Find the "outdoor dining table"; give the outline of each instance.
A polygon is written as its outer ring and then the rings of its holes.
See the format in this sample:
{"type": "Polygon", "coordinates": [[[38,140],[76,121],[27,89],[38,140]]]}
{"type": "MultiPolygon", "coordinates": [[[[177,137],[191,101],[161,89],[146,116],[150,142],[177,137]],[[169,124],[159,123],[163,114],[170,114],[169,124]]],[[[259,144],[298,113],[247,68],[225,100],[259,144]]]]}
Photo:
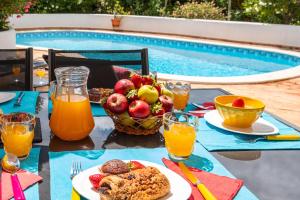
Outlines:
{"type": "MultiPolygon", "coordinates": [[[[278,150],[258,151],[219,151],[211,152],[214,157],[218,160],[237,178],[244,180],[245,186],[259,198],[264,199],[280,200],[284,199],[297,200],[300,198],[300,191],[298,188],[300,184],[300,170],[299,166],[300,160],[300,152],[296,150],[278,150]]],[[[112,120],[106,116],[94,118],[95,122],[95,127],[90,137],[78,142],[65,142],[60,140],[52,135],[49,126],[48,101],[48,93],[41,93],[39,100],[37,117],[39,117],[41,122],[42,136],[43,141],[34,145],[35,146],[41,147],[41,151],[39,163],[39,175],[43,176],[43,180],[39,187],[39,191],[40,199],[45,200],[51,199],[50,194],[50,179],[49,158],[48,151],[58,152],[62,151],[83,150],[111,149],[134,148],[149,148],[164,147],[164,141],[161,133],[149,136],[135,136],[118,133],[114,128],[112,120]]],[[[215,89],[192,89],[190,96],[190,102],[203,102],[212,101],[218,95],[230,94],[222,89],[215,89]]],[[[288,124],[299,131],[299,127],[288,124]]]]}

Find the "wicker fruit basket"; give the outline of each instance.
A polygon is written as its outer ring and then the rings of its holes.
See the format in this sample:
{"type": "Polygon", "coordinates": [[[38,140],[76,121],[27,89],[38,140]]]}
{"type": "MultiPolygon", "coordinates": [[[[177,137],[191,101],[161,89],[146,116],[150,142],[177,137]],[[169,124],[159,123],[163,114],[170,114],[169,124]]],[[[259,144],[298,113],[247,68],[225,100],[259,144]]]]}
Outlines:
{"type": "Polygon", "coordinates": [[[144,119],[140,119],[129,117],[126,116],[126,118],[121,114],[122,115],[117,115],[111,112],[108,109],[104,108],[109,117],[113,120],[115,127],[115,129],[119,131],[120,132],[132,135],[149,135],[157,133],[158,131],[162,125],[162,116],[152,116],[144,119]]]}
{"type": "Polygon", "coordinates": [[[100,102],[108,116],[113,120],[115,127],[115,129],[119,131],[120,132],[132,135],[149,135],[157,133],[162,125],[163,119],[162,121],[162,116],[150,116],[147,118],[143,119],[133,118],[131,117],[127,114],[117,114],[113,113],[108,109],[106,108],[105,104],[107,99],[113,92],[113,90],[109,89],[101,88],[101,100],[100,102]]]}

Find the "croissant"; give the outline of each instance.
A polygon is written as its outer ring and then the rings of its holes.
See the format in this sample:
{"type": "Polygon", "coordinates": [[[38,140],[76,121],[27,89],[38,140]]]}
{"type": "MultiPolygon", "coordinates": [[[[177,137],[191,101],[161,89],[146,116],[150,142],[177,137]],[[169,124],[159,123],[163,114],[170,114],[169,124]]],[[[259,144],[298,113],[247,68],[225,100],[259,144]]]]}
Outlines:
{"type": "Polygon", "coordinates": [[[170,191],[170,185],[169,181],[166,176],[157,169],[153,167],[145,167],[145,168],[132,171],[127,173],[116,175],[110,175],[102,179],[100,183],[100,199],[103,200],[155,200],[167,195],[170,191]]]}

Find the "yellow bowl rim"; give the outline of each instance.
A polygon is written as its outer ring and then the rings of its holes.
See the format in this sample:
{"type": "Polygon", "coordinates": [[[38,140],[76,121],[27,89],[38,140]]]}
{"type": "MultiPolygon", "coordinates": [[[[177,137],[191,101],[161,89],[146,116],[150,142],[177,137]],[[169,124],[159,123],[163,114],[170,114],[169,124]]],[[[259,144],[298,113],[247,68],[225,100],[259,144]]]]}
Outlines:
{"type": "Polygon", "coordinates": [[[265,104],[260,100],[254,98],[246,97],[248,96],[234,95],[221,95],[214,98],[214,103],[217,105],[233,109],[240,110],[256,110],[263,109],[265,108],[265,104]],[[224,96],[235,97],[239,98],[237,97],[239,97],[247,99],[249,99],[260,102],[263,106],[262,107],[252,108],[242,108],[230,106],[223,104],[217,101],[217,98],[224,97],[224,96]]]}

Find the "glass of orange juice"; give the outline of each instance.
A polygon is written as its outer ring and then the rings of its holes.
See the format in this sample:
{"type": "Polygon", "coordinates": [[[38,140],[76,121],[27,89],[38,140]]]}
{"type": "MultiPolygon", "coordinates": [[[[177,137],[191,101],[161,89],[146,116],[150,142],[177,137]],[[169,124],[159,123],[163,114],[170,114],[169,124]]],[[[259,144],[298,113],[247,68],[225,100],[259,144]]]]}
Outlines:
{"type": "Polygon", "coordinates": [[[42,86],[43,85],[47,84],[47,81],[44,77],[46,76],[46,72],[45,68],[41,67],[39,68],[35,70],[34,69],[34,74],[39,78],[38,85],[42,86]]]}
{"type": "Polygon", "coordinates": [[[19,159],[23,159],[27,158],[30,152],[32,147],[32,143],[34,136],[34,129],[36,121],[35,120],[35,116],[31,114],[27,113],[23,113],[19,112],[20,113],[13,113],[1,116],[0,121],[1,138],[4,145],[4,149],[6,153],[10,153],[16,155],[19,159]]]}
{"type": "Polygon", "coordinates": [[[183,112],[172,112],[168,113],[165,113],[163,117],[164,133],[165,145],[171,159],[176,160],[184,160],[189,158],[193,151],[194,145],[196,138],[196,131],[198,124],[198,118],[183,112]]]}
{"type": "Polygon", "coordinates": [[[173,101],[174,105],[173,105],[175,110],[179,111],[183,111],[186,107],[189,100],[190,93],[191,87],[190,83],[186,82],[173,82],[171,81],[166,83],[166,87],[173,92],[174,97],[173,101]]]}

